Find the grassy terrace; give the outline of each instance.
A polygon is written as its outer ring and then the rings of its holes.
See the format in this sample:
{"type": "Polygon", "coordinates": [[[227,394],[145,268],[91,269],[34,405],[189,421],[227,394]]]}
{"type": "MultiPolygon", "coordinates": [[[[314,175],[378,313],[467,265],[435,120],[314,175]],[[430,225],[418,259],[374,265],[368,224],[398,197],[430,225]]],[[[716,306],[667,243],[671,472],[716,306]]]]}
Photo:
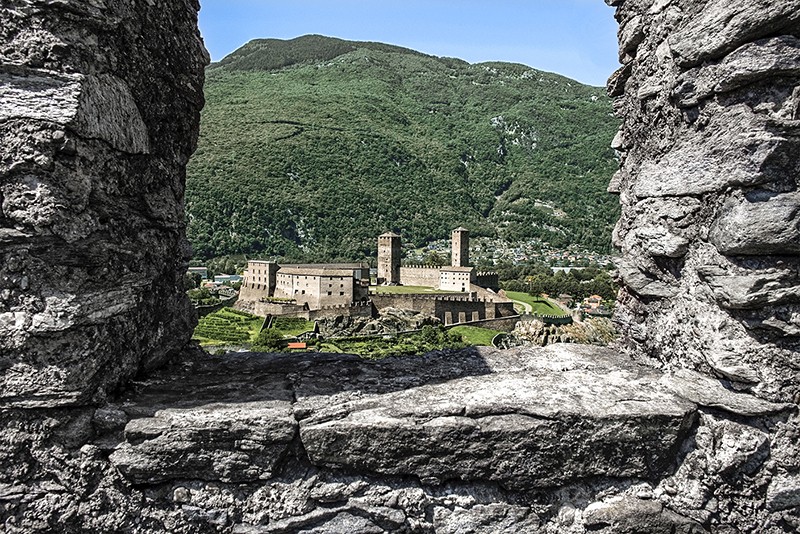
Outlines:
{"type": "Polygon", "coordinates": [[[548,315],[565,316],[569,314],[552,301],[539,297],[535,297],[527,293],[523,292],[507,291],[506,294],[512,300],[528,305],[533,311],[529,313],[534,313],[542,315],[548,315]]]}
{"type": "MultiPolygon", "coordinates": [[[[224,308],[200,319],[193,336],[202,346],[235,345],[247,346],[255,341],[265,318],[230,308],[224,308]]],[[[286,317],[277,317],[273,324],[273,328],[285,338],[290,338],[314,329],[314,322],[300,318],[286,317]]]]}
{"type": "Polygon", "coordinates": [[[248,344],[255,338],[263,322],[263,318],[244,312],[228,308],[224,308],[211,314],[201,318],[194,332],[193,339],[198,340],[202,346],[209,346],[231,344],[248,344]]]}
{"type": "Polygon", "coordinates": [[[378,286],[370,288],[370,292],[374,294],[449,294],[453,295],[462,293],[457,292],[435,289],[435,288],[420,286],[378,286]]]}
{"type": "Polygon", "coordinates": [[[287,317],[277,317],[274,322],[272,328],[276,329],[285,337],[294,337],[306,332],[312,331],[314,328],[314,321],[307,321],[301,318],[287,317]]]}
{"type": "Polygon", "coordinates": [[[451,328],[450,331],[461,336],[465,344],[472,346],[492,346],[492,340],[500,331],[486,328],[470,326],[459,326],[451,328]]]}

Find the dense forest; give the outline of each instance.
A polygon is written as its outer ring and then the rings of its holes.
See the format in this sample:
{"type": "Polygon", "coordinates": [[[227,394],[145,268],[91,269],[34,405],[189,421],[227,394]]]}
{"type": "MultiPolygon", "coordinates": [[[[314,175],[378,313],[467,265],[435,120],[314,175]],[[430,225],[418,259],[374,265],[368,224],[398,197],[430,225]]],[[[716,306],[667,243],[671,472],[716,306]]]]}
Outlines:
{"type": "Polygon", "coordinates": [[[376,43],[359,43],[308,35],[291,41],[255,40],[207,69],[206,98],[198,150],[189,164],[186,201],[189,234],[197,259],[233,254],[308,260],[359,259],[375,255],[375,236],[390,229],[401,233],[406,241],[421,246],[431,240],[449,237],[450,229],[463,224],[475,235],[496,237],[512,242],[535,237],[558,247],[576,243],[595,251],[608,251],[612,226],[618,215],[617,199],[604,191],[617,165],[609,145],[618,125],[604,90],[518,64],[490,63],[472,65],[457,59],[432,57],[407,49],[376,43]]]}

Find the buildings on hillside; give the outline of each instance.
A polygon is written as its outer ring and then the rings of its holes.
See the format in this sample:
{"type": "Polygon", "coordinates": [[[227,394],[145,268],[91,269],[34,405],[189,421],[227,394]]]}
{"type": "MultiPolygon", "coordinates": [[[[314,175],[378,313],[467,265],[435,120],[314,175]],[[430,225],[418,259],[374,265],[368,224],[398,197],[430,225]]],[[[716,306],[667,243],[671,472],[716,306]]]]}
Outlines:
{"type": "Polygon", "coordinates": [[[377,279],[379,285],[423,286],[451,292],[446,294],[392,294],[370,295],[369,266],[359,263],[309,264],[282,265],[267,261],[251,260],[245,273],[236,307],[261,315],[295,315],[310,319],[343,315],[378,316],[381,309],[392,307],[416,311],[436,316],[445,324],[491,320],[515,316],[512,301],[496,293],[498,278],[496,273],[478,273],[469,264],[469,232],[461,227],[453,231],[452,264],[445,267],[401,266],[401,236],[390,232],[379,236],[377,279]]]}
{"type": "Polygon", "coordinates": [[[280,265],[274,262],[251,260],[248,265],[240,291],[240,301],[269,302],[276,304],[292,301],[296,305],[312,310],[317,310],[327,307],[341,307],[367,301],[369,296],[369,266],[359,263],[306,264],[280,265]]]}
{"type": "Polygon", "coordinates": [[[452,231],[451,265],[443,267],[419,266],[401,266],[400,252],[401,248],[401,236],[391,232],[378,237],[378,285],[399,285],[431,287],[446,291],[471,292],[473,285],[497,291],[499,284],[497,273],[478,272],[469,265],[469,231],[462,226],[452,231]]]}

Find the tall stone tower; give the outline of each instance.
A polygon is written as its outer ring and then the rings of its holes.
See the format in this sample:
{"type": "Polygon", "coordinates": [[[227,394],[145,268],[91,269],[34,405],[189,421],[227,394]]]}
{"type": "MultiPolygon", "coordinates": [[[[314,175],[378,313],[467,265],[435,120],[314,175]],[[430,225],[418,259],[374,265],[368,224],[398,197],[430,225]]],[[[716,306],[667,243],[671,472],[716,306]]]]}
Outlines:
{"type": "Polygon", "coordinates": [[[452,231],[452,267],[465,267],[469,266],[469,231],[462,227],[460,227],[452,231]]]}
{"type": "Polygon", "coordinates": [[[378,237],[378,264],[377,281],[378,285],[396,285],[400,284],[401,244],[401,236],[392,232],[388,232],[378,237]]]}

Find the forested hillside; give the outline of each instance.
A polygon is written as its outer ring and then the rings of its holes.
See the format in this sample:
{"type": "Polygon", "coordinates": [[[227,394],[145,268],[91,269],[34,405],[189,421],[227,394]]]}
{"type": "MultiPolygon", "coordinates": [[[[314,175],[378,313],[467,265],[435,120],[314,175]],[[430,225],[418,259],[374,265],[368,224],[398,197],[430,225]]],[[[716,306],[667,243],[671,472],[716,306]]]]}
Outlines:
{"type": "Polygon", "coordinates": [[[476,235],[496,236],[512,242],[535,237],[559,247],[575,242],[595,251],[608,250],[612,226],[618,215],[617,199],[604,191],[617,165],[609,145],[618,125],[604,90],[517,64],[489,63],[474,65],[455,59],[433,57],[390,45],[352,42],[308,35],[291,41],[256,40],[208,68],[199,147],[188,170],[187,207],[190,238],[199,259],[239,252],[257,256],[277,255],[310,260],[357,259],[375,254],[375,236],[392,229],[418,245],[448,236],[453,227],[464,225],[476,235]]]}

